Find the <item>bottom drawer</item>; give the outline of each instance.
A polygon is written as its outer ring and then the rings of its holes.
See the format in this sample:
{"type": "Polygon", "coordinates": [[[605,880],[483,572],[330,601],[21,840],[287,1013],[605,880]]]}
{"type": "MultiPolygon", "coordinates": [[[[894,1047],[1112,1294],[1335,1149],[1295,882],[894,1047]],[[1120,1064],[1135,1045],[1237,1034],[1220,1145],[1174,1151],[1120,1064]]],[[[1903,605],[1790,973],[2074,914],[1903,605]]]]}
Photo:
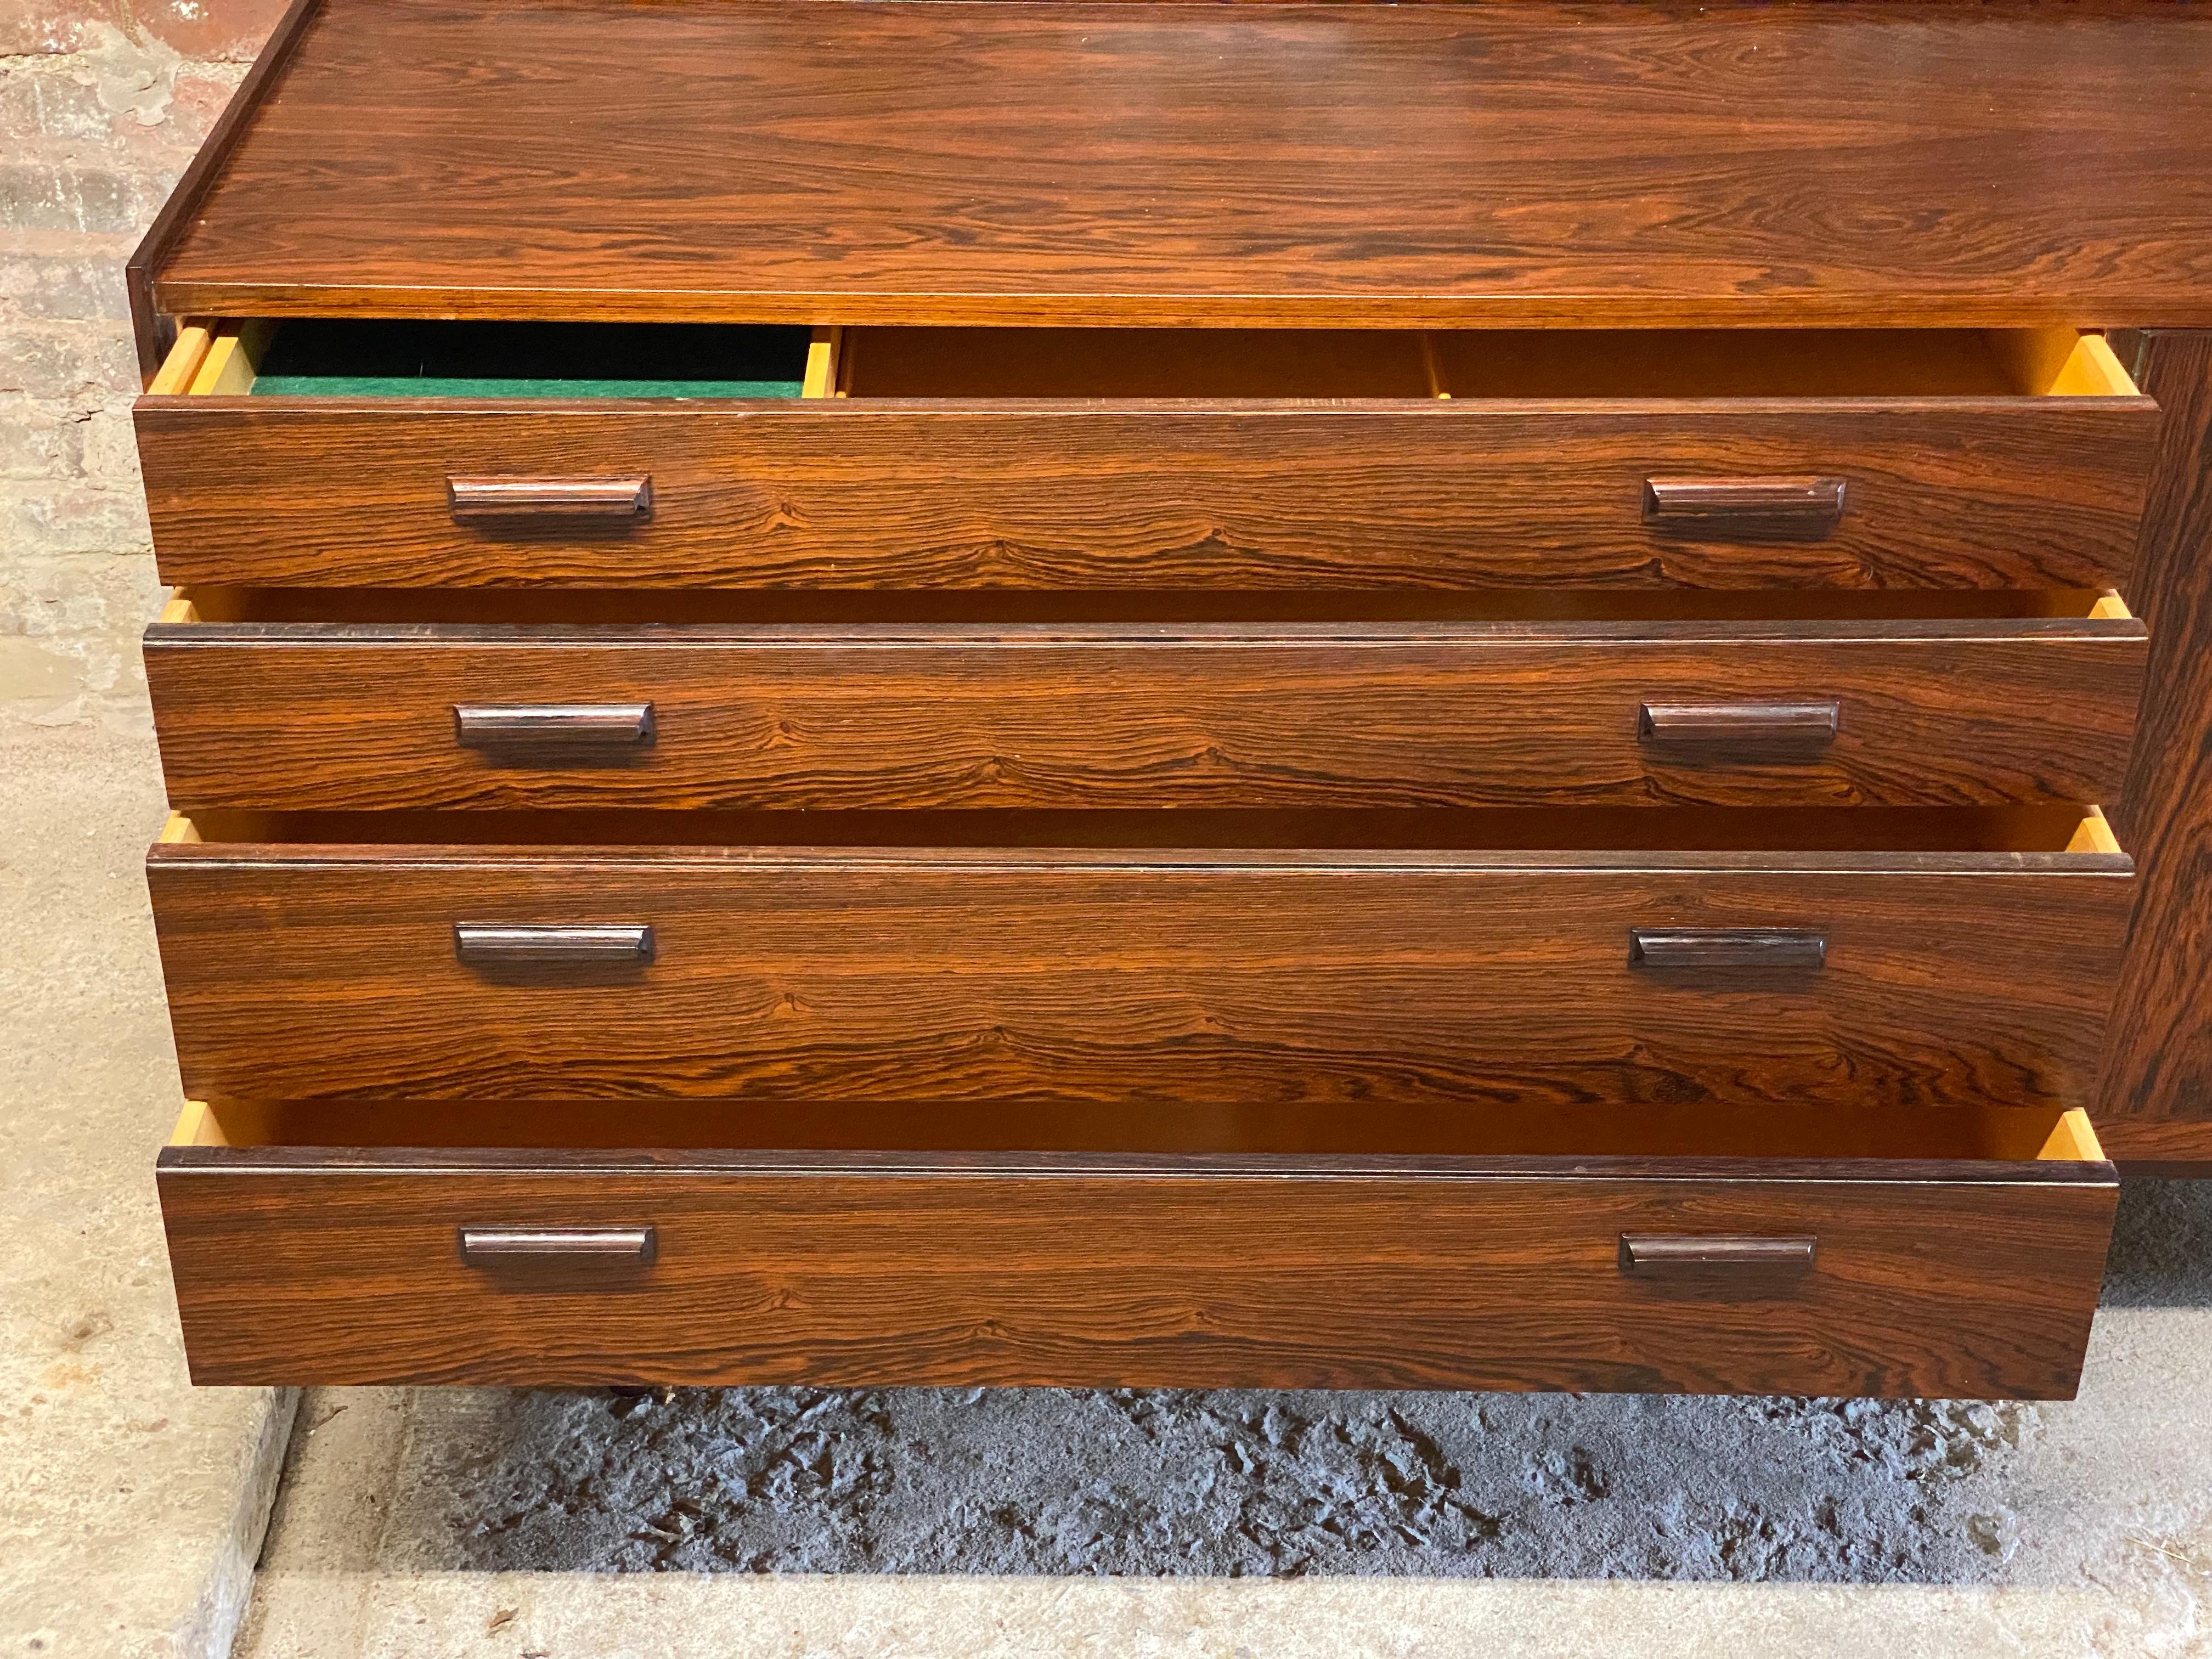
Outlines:
{"type": "Polygon", "coordinates": [[[1040,1116],[1035,1107],[389,1103],[189,1107],[160,1164],[160,1189],[192,1376],[200,1383],[1038,1385],[1577,1389],[2066,1398],[2075,1390],[2115,1206],[2116,1182],[2081,1113],[2020,1109],[1859,1115],[1573,1110],[1486,1124],[1474,1112],[1315,1115],[1135,1106],[1040,1116]]]}

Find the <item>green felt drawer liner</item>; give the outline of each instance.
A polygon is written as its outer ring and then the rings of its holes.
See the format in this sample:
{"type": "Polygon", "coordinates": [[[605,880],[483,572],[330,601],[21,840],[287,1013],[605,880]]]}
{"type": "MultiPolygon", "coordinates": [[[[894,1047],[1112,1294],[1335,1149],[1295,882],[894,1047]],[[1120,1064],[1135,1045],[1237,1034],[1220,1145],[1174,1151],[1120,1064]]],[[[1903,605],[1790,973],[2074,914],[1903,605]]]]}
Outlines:
{"type": "Polygon", "coordinates": [[[254,396],[438,398],[798,398],[802,392],[802,380],[681,380],[466,378],[424,375],[404,377],[289,374],[258,376],[250,390],[254,396]]]}
{"type": "Polygon", "coordinates": [[[801,393],[809,337],[805,328],[706,325],[394,322],[312,319],[283,324],[265,349],[252,392],[255,396],[492,398],[796,398],[801,393]]]}

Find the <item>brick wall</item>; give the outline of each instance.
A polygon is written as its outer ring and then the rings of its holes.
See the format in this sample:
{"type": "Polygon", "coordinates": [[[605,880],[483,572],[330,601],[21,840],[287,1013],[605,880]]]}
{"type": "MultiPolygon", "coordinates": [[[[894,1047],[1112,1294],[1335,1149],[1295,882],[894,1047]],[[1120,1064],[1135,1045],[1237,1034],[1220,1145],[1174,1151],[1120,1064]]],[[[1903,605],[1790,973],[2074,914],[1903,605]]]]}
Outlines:
{"type": "Polygon", "coordinates": [[[283,10],[282,0],[0,0],[0,721],[143,723],[135,635],[155,605],[155,589],[127,410],[138,386],[121,275],[122,264],[283,10]]]}

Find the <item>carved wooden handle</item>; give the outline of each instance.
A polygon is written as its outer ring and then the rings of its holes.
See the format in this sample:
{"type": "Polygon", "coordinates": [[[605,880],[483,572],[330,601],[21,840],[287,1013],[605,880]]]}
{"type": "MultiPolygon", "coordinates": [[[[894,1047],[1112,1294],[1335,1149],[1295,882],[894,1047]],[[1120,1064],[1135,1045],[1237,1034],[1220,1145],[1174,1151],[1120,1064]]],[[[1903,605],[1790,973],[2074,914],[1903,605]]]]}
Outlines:
{"type": "Polygon", "coordinates": [[[461,1260],[472,1265],[519,1258],[571,1257],[609,1258],[649,1265],[654,1259],[657,1249],[656,1229],[649,1226],[629,1228],[460,1228],[459,1235],[461,1260]]]}
{"type": "Polygon", "coordinates": [[[459,746],[479,749],[520,747],[573,749],[651,746],[656,739],[656,727],[652,703],[628,704],[525,705],[454,705],[455,738],[459,746]]]}
{"type": "Polygon", "coordinates": [[[1645,480],[1645,522],[1679,534],[1718,538],[1739,537],[1819,539],[1835,529],[1844,513],[1846,481],[1835,477],[1793,476],[1730,477],[1652,477],[1645,480]]]}
{"type": "Polygon", "coordinates": [[[1639,740],[1651,746],[1806,750],[1825,747],[1835,739],[1839,727],[1839,704],[1834,701],[1798,702],[1644,703],[1638,712],[1639,740]]]}
{"type": "Polygon", "coordinates": [[[1798,1273],[1809,1271],[1814,1261],[1817,1238],[1811,1235],[1770,1237],[1724,1235],[1694,1236],[1623,1234],[1619,1237],[1619,1261],[1623,1272],[1650,1275],[1697,1273],[1717,1269],[1798,1273]]]}
{"type": "Polygon", "coordinates": [[[478,966],[649,963],[654,957],[653,929],[649,926],[560,925],[524,926],[456,924],[453,930],[457,958],[464,963],[478,966]]]}
{"type": "Polygon", "coordinates": [[[449,476],[447,480],[450,516],[456,520],[538,519],[639,520],[651,518],[653,496],[649,476],[567,478],[449,476]]]}
{"type": "Polygon", "coordinates": [[[1817,969],[1825,966],[1825,934],[1815,931],[1762,928],[1650,929],[1631,929],[1630,961],[1632,966],[1659,969],[1817,969]]]}

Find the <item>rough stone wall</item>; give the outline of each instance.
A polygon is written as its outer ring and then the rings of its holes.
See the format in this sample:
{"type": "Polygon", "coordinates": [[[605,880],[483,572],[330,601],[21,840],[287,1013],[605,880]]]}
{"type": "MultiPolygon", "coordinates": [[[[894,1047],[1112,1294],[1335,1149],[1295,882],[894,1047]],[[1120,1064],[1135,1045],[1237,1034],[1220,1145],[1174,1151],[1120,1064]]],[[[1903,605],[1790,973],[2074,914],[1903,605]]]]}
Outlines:
{"type": "Polygon", "coordinates": [[[136,634],[154,607],[156,592],[128,409],[139,386],[122,278],[122,265],[281,13],[283,0],[0,0],[0,716],[47,725],[144,721],[136,634]]]}

